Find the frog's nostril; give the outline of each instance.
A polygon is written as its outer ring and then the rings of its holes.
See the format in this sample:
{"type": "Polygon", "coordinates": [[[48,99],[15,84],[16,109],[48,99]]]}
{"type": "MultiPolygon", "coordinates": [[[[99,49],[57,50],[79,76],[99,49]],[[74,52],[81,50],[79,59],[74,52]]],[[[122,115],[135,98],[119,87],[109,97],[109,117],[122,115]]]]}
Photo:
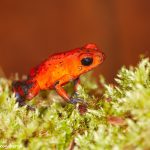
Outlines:
{"type": "Polygon", "coordinates": [[[102,62],[105,60],[105,54],[102,52],[101,52],[96,55],[99,59],[101,63],[102,62]]]}

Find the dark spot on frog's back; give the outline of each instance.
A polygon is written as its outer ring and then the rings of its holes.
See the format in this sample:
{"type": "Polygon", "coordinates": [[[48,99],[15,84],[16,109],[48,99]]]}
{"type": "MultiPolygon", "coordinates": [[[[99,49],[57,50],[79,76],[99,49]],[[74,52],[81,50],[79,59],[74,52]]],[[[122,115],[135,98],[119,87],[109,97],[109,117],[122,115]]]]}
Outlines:
{"type": "Polygon", "coordinates": [[[61,53],[61,54],[54,55],[49,58],[53,60],[62,59],[65,55],[65,53],[61,53]]]}
{"type": "Polygon", "coordinates": [[[63,61],[60,61],[59,64],[61,66],[63,66],[63,61]]]}

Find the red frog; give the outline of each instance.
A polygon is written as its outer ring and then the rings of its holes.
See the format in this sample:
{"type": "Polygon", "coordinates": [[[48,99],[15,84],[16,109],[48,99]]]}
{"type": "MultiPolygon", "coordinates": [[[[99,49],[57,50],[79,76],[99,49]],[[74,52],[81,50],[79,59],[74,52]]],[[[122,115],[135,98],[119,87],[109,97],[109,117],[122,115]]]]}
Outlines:
{"type": "Polygon", "coordinates": [[[80,75],[89,71],[101,64],[104,60],[104,53],[99,50],[95,44],[87,44],[85,46],[64,52],[51,55],[45,60],[37,66],[31,69],[29,74],[27,80],[21,81],[17,81],[13,82],[13,90],[15,93],[17,100],[18,101],[20,106],[26,105],[25,104],[25,100],[29,100],[36,96],[39,92],[41,90],[55,89],[58,94],[66,101],[75,104],[81,100],[82,99],[70,97],[62,87],[64,85],[70,81],[74,81],[74,90],[76,93],[77,89],[78,84],[79,85],[80,81],[79,79],[80,75]]]}

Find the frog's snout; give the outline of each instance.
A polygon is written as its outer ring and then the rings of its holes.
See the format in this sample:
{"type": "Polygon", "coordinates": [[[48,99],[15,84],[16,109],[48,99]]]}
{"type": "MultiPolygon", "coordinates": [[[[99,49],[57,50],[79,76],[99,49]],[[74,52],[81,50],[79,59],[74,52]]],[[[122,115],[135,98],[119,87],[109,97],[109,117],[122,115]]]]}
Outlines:
{"type": "Polygon", "coordinates": [[[100,62],[98,63],[102,63],[105,59],[105,54],[102,52],[101,52],[96,55],[98,58],[100,62]]]}

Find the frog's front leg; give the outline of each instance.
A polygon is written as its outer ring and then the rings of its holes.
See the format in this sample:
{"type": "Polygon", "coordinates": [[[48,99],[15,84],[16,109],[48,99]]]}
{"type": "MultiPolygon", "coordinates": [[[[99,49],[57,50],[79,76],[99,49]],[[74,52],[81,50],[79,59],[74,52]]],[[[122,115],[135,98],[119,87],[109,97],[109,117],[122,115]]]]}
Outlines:
{"type": "Polygon", "coordinates": [[[74,104],[79,103],[77,102],[82,102],[83,100],[79,98],[74,98],[70,97],[62,87],[60,83],[58,81],[55,85],[55,89],[58,94],[62,97],[63,97],[63,99],[67,102],[74,104]]]}
{"type": "Polygon", "coordinates": [[[80,79],[78,78],[74,80],[74,91],[73,95],[77,96],[78,95],[77,91],[78,87],[80,84],[80,79]]]}
{"type": "Polygon", "coordinates": [[[79,78],[76,78],[74,81],[74,91],[71,97],[72,101],[72,103],[75,103],[80,102],[86,104],[86,102],[84,102],[84,100],[80,98],[73,98],[75,97],[73,96],[78,97],[78,95],[77,91],[78,87],[81,83],[79,78]]]}
{"type": "Polygon", "coordinates": [[[58,81],[55,85],[55,89],[58,94],[62,97],[63,97],[64,100],[68,102],[70,101],[70,97],[69,96],[59,83],[58,81]]]}

